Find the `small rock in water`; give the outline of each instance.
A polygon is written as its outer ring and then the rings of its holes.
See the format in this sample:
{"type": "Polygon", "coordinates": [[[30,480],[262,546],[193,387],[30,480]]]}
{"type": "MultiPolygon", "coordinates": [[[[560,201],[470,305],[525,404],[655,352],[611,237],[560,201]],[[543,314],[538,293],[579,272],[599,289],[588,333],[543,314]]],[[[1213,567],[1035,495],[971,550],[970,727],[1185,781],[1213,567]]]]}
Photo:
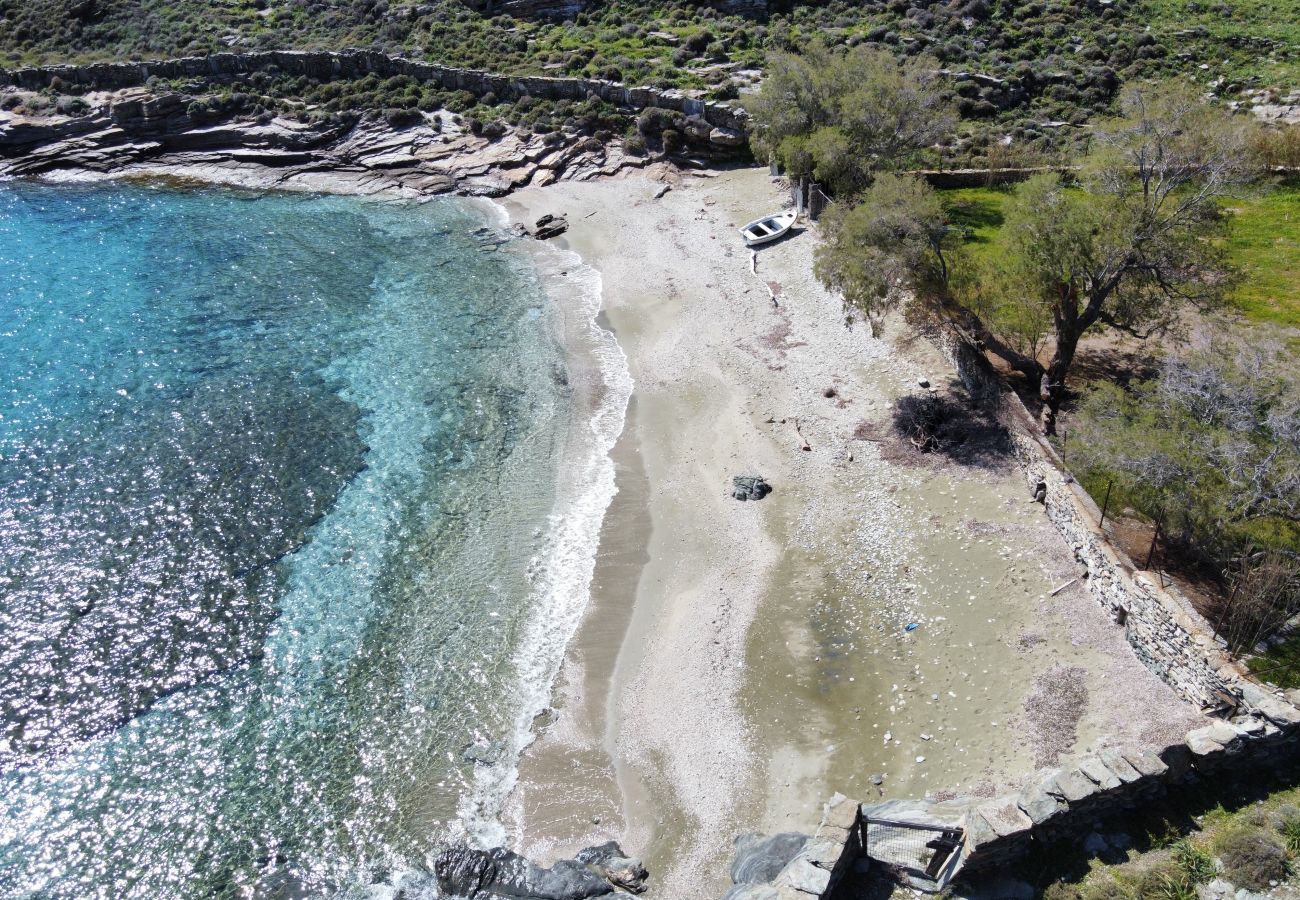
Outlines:
{"type": "Polygon", "coordinates": [[[925,756],[917,756],[915,761],[918,763],[923,763],[925,760],[925,756]]]}
{"type": "Polygon", "coordinates": [[[879,774],[875,774],[870,777],[871,784],[878,786],[882,785],[884,780],[884,776],[879,774]]]}
{"type": "Polygon", "coordinates": [[[499,741],[486,742],[482,741],[477,741],[466,746],[462,752],[462,758],[467,762],[485,766],[495,765],[501,758],[505,750],[504,744],[499,741]]]}
{"type": "Polygon", "coordinates": [[[772,488],[761,475],[733,477],[731,494],[733,498],[741,501],[762,499],[772,492],[772,488]]]}

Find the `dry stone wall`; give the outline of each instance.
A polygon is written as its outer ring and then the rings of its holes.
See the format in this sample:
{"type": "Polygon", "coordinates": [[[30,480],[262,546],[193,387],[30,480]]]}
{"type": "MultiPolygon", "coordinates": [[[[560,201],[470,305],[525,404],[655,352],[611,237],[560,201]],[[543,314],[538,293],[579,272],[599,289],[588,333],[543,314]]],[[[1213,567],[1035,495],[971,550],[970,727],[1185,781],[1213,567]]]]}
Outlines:
{"type": "Polygon", "coordinates": [[[1208,623],[1179,595],[1158,583],[1159,575],[1139,570],[1123,552],[1112,545],[1101,528],[1101,511],[1069,472],[1055,450],[1038,434],[1033,418],[1013,392],[1005,391],[978,351],[955,341],[945,348],[970,393],[994,408],[1010,435],[1014,451],[1032,492],[1043,501],[1047,514],[1083,569],[1082,575],[1092,595],[1124,629],[1126,638],[1141,661],[1188,701],[1205,710],[1228,709],[1268,702],[1263,691],[1252,685],[1244,670],[1220,648],[1208,623]]]}
{"type": "Polygon", "coordinates": [[[276,51],[232,53],[137,62],[61,65],[0,70],[0,86],[10,85],[36,91],[47,88],[55,77],[84,89],[111,90],[143,85],[151,78],[220,80],[272,69],[293,75],[319,79],[358,78],[372,73],[385,78],[402,74],[447,90],[464,90],[480,97],[490,92],[501,98],[516,99],[524,95],[551,100],[583,100],[593,95],[610,104],[633,110],[660,108],[698,117],[723,132],[714,143],[730,140],[742,145],[749,117],[738,106],[690,97],[680,91],[630,86],[606,80],[503,75],[430,63],[366,50],[335,51],[276,51]]]}
{"type": "Polygon", "coordinates": [[[942,345],[972,397],[993,408],[1009,433],[1032,495],[1041,497],[1049,517],[1081,565],[1091,593],[1112,615],[1140,659],[1185,699],[1223,718],[1205,717],[1205,724],[1158,752],[1108,748],[1065,767],[1038,774],[1015,792],[991,799],[901,800],[852,807],[840,794],[830,800],[818,834],[769,886],[736,885],[727,900],[835,900],[841,875],[861,864],[889,864],[888,848],[873,844],[872,818],[962,828],[964,841],[933,883],[911,885],[937,891],[952,881],[1002,873],[1039,843],[1084,836],[1098,829],[1102,821],[1176,789],[1189,781],[1294,770],[1300,761],[1300,691],[1274,692],[1257,683],[1219,648],[1208,625],[1184,599],[1156,582],[1109,542],[1100,525],[1100,511],[1071,475],[1051,446],[1039,435],[1029,412],[993,373],[980,352],[954,337],[942,345]]]}

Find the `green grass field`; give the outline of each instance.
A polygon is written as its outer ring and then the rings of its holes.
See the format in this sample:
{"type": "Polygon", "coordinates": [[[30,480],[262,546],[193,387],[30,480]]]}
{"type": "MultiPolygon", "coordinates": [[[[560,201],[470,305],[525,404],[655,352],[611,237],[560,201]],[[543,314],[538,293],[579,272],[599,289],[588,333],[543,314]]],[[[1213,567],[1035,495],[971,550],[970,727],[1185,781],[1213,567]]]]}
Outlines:
{"type": "Polygon", "coordinates": [[[1243,280],[1231,299],[1249,320],[1300,327],[1300,178],[1290,178],[1265,195],[1245,201],[1233,201],[1224,205],[1234,213],[1232,232],[1227,244],[1231,261],[1242,270],[1243,280]]]}
{"type": "MultiPolygon", "coordinates": [[[[1229,300],[1250,321],[1300,328],[1300,178],[1290,178],[1250,199],[1226,201],[1223,206],[1232,214],[1232,228],[1227,244],[1230,262],[1239,268],[1243,278],[1229,300]]],[[[989,249],[1003,221],[1003,213],[1011,192],[1006,188],[966,188],[941,191],[942,196],[953,222],[967,231],[967,247],[975,257],[989,249]]]]}
{"type": "Polygon", "coordinates": [[[952,222],[966,232],[965,248],[974,257],[978,258],[983,254],[991,251],[995,237],[1003,223],[1005,207],[1011,195],[1010,188],[968,188],[945,190],[940,194],[952,222]]]}

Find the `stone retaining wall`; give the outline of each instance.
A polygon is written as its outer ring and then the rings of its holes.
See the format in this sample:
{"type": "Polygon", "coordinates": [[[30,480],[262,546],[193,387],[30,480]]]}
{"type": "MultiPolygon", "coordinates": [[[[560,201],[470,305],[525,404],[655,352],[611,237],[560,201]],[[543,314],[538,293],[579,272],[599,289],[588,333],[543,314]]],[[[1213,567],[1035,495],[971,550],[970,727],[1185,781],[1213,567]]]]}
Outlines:
{"type": "Polygon", "coordinates": [[[1154,581],[1108,540],[1100,525],[1100,512],[1037,430],[1034,419],[1015,394],[1008,391],[979,351],[952,337],[942,346],[971,395],[991,408],[1006,427],[1032,494],[1040,492],[1049,518],[1072,549],[1092,594],[1112,615],[1140,659],[1185,699],[1218,716],[1159,752],[1106,749],[1067,766],[1038,775],[1015,792],[992,799],[900,800],[858,806],[838,795],[831,800],[815,839],[767,886],[736,886],[727,900],[835,900],[841,875],[864,862],[888,864],[888,847],[872,847],[872,818],[964,829],[964,841],[933,884],[909,883],[934,891],[954,880],[1002,873],[1037,844],[1088,835],[1106,818],[1136,807],[1191,780],[1276,772],[1283,764],[1297,765],[1300,739],[1300,691],[1272,692],[1259,684],[1218,646],[1208,625],[1184,599],[1154,581]]]}
{"type": "Polygon", "coordinates": [[[663,108],[702,118],[714,127],[744,133],[749,118],[743,109],[729,104],[688,97],[680,91],[630,86],[604,80],[531,76],[509,76],[436,64],[364,50],[334,51],[276,51],[233,53],[137,62],[60,65],[0,70],[0,86],[10,85],[38,91],[49,87],[53,77],[85,89],[111,90],[142,85],[150,78],[221,80],[273,68],[289,74],[321,79],[358,78],[372,73],[385,78],[402,74],[447,90],[465,90],[479,97],[490,93],[513,100],[525,95],[552,100],[584,100],[591,94],[613,105],[633,110],[663,108]]]}
{"type": "Polygon", "coordinates": [[[1205,710],[1228,709],[1263,701],[1258,688],[1253,689],[1244,669],[1221,649],[1211,628],[1183,597],[1158,583],[1159,575],[1140,570],[1120,549],[1111,544],[1101,527],[1101,511],[1039,432],[1032,417],[1014,392],[1005,391],[979,353],[955,342],[946,349],[962,380],[974,396],[992,406],[1010,435],[1014,451],[1032,491],[1040,492],[1049,518],[1073,552],[1091,594],[1125,630],[1125,636],[1140,660],[1185,699],[1205,710]]]}

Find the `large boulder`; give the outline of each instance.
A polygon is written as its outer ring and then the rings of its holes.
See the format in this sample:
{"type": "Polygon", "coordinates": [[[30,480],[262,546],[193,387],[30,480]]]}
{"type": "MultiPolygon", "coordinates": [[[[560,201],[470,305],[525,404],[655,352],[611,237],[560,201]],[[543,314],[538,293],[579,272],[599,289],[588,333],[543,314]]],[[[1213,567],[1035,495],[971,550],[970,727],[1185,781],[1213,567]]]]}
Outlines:
{"type": "Polygon", "coordinates": [[[739,131],[720,127],[716,127],[711,130],[708,136],[709,143],[723,147],[739,147],[748,142],[745,134],[739,131]]]}
{"type": "Polygon", "coordinates": [[[629,893],[638,894],[645,891],[648,873],[641,860],[627,855],[616,841],[611,841],[604,844],[584,849],[575,855],[575,861],[589,867],[615,887],[629,893]]]}
{"type": "Polygon", "coordinates": [[[489,898],[512,898],[516,900],[586,900],[613,894],[614,888],[610,882],[587,866],[575,860],[564,860],[549,869],[539,867],[518,854],[503,848],[480,850],[463,847],[451,847],[439,854],[434,863],[434,870],[440,892],[445,896],[482,900],[489,898]]]}
{"type": "Polygon", "coordinates": [[[765,837],[758,834],[742,834],[735,841],[736,850],[730,872],[733,884],[762,884],[772,882],[777,875],[803,848],[810,839],[807,835],[790,832],[765,837]]]}

